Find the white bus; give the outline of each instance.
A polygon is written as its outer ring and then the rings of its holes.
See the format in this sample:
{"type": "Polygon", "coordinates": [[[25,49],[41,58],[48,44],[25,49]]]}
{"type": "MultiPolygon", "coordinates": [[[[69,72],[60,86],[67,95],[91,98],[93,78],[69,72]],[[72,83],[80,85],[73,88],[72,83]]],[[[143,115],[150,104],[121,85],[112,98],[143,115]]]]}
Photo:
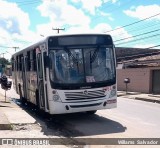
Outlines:
{"type": "Polygon", "coordinates": [[[116,74],[116,61],[114,44],[110,35],[102,34],[77,34],[75,35],[62,35],[50,36],[41,41],[16,53],[12,57],[12,68],[13,84],[16,91],[20,96],[22,103],[26,102],[26,101],[36,105],[41,111],[47,112],[50,114],[59,114],[79,112],[86,112],[90,114],[94,114],[97,110],[115,108],[117,105],[117,97],[116,74]]]}

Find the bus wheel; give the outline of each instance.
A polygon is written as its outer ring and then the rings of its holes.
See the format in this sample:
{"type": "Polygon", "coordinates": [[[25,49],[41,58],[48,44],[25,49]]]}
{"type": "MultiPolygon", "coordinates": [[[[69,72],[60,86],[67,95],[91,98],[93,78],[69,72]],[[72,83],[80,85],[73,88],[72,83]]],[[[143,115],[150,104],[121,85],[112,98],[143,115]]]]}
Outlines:
{"type": "Polygon", "coordinates": [[[87,114],[91,115],[95,114],[97,110],[92,110],[94,111],[86,111],[87,114]]]}
{"type": "Polygon", "coordinates": [[[19,83],[19,91],[20,99],[23,106],[25,103],[24,97],[22,97],[22,93],[21,86],[19,83]]]}

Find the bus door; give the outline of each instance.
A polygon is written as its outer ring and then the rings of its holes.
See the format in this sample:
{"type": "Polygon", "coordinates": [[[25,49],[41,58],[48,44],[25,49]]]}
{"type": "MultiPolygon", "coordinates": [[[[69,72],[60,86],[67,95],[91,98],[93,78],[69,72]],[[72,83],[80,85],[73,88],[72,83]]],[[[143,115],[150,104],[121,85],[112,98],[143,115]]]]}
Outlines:
{"type": "Polygon", "coordinates": [[[37,65],[38,79],[38,89],[39,103],[39,107],[42,109],[44,109],[45,105],[45,99],[44,90],[43,75],[42,59],[42,54],[40,53],[38,53],[37,56],[36,60],[37,58],[37,65]]]}

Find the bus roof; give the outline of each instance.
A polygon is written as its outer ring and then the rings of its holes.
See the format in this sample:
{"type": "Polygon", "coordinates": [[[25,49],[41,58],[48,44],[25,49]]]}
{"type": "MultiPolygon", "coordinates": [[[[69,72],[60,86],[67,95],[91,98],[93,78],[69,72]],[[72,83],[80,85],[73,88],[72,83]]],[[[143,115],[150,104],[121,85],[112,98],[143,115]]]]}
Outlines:
{"type": "Polygon", "coordinates": [[[34,48],[39,45],[45,43],[43,42],[49,41],[47,40],[51,37],[56,37],[65,36],[63,37],[68,36],[75,36],[86,35],[84,36],[91,35],[99,35],[110,36],[111,38],[111,35],[103,33],[80,33],[74,34],[75,33],[71,34],[62,34],[52,35],[45,37],[44,38],[44,39],[36,43],[26,47],[26,48],[23,49],[13,54],[12,57],[20,54],[25,50],[27,50],[25,51],[32,49],[30,48],[34,48]]]}

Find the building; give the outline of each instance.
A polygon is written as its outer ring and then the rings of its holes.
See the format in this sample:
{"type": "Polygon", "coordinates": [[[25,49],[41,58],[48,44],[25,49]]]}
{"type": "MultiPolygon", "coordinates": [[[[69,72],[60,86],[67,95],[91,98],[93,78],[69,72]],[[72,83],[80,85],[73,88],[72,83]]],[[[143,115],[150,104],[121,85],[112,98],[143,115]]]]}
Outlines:
{"type": "Polygon", "coordinates": [[[136,51],[137,52],[132,51],[131,53],[133,54],[129,55],[128,56],[125,52],[125,56],[117,56],[117,65],[118,63],[117,70],[117,87],[119,91],[125,91],[126,89],[126,83],[124,83],[124,79],[128,78],[130,79],[130,83],[127,84],[127,87],[128,91],[139,92],[145,93],[149,93],[160,94],[160,50],[151,50],[144,51],[144,49],[143,48],[143,53],[136,51]]]}

